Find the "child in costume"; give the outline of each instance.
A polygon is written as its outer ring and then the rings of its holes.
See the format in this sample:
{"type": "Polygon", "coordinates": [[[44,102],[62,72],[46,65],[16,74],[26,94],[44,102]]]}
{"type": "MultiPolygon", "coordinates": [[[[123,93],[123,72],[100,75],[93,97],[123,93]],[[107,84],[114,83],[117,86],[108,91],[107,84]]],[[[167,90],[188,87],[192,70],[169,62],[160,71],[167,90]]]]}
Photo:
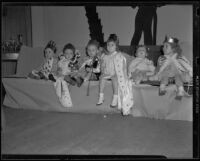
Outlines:
{"type": "Polygon", "coordinates": [[[56,82],[54,84],[56,91],[56,93],[61,103],[64,107],[71,107],[73,106],[71,98],[68,87],[68,83],[72,85],[77,85],[79,88],[83,82],[83,78],[82,78],[77,74],[78,68],[78,60],[76,60],[80,57],[80,53],[74,49],[76,48],[71,44],[69,43],[70,44],[66,44],[63,49],[63,53],[64,54],[60,55],[60,59],[58,62],[58,69],[54,77],[56,80],[56,82]]]}
{"type": "Polygon", "coordinates": [[[95,40],[90,40],[87,45],[86,48],[86,53],[87,57],[84,60],[84,61],[81,66],[79,70],[82,71],[82,74],[84,78],[84,81],[93,80],[97,80],[95,81],[99,80],[100,74],[100,55],[99,46],[99,42],[98,42],[95,40]]]}
{"type": "Polygon", "coordinates": [[[58,62],[58,68],[57,72],[56,77],[63,77],[63,79],[67,82],[72,85],[77,85],[79,88],[82,84],[83,83],[83,79],[77,72],[79,69],[78,58],[80,57],[80,53],[76,50],[75,51],[75,47],[71,44],[66,44],[63,49],[63,53],[60,57],[60,60],[58,62]]]}
{"type": "Polygon", "coordinates": [[[158,71],[157,73],[153,78],[155,81],[156,79],[160,81],[159,95],[164,95],[166,92],[166,87],[168,84],[170,78],[174,78],[175,79],[175,83],[177,87],[177,98],[180,98],[185,95],[183,94],[185,93],[183,85],[184,82],[189,82],[192,80],[193,74],[192,66],[191,66],[189,61],[181,54],[183,52],[182,51],[179,45],[179,41],[177,38],[169,37],[166,36],[164,43],[163,49],[164,55],[159,57],[158,60],[158,71]]]}
{"type": "Polygon", "coordinates": [[[128,71],[129,78],[133,79],[133,81],[137,84],[138,84],[142,81],[144,81],[148,80],[148,77],[154,74],[155,68],[152,61],[146,58],[148,53],[147,52],[147,48],[144,46],[139,46],[136,52],[136,58],[131,61],[129,66],[128,71]]]}
{"type": "Polygon", "coordinates": [[[108,39],[107,42],[107,52],[102,54],[101,61],[101,71],[100,82],[99,99],[97,103],[97,105],[101,105],[104,101],[104,89],[106,80],[111,79],[113,87],[113,91],[114,93],[112,102],[110,106],[113,107],[117,107],[121,110],[123,115],[127,115],[130,114],[130,111],[134,103],[133,101],[132,84],[130,80],[128,79],[127,70],[126,59],[124,55],[120,52],[118,48],[119,44],[119,40],[115,34],[111,34],[108,39]]]}
{"type": "MultiPolygon", "coordinates": [[[[53,74],[57,69],[57,64],[58,60],[56,56],[55,58],[56,50],[57,50],[56,45],[54,41],[49,41],[44,50],[44,61],[42,65],[37,69],[32,71],[28,76],[29,78],[38,79],[44,79],[46,80],[51,79],[52,72],[53,74]]],[[[53,80],[55,81],[54,78],[53,80]]]]}

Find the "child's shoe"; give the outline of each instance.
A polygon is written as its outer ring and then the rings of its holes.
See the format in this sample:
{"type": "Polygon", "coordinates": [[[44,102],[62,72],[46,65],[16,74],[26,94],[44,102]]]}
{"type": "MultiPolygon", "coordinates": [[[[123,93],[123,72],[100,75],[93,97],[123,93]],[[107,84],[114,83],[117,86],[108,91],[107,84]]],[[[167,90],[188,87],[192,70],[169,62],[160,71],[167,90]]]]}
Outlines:
{"type": "Polygon", "coordinates": [[[76,80],[74,78],[67,75],[67,76],[64,77],[64,80],[68,83],[74,86],[76,85],[76,80]]]}
{"type": "Polygon", "coordinates": [[[56,80],[53,75],[54,74],[49,74],[48,78],[50,78],[48,79],[54,82],[56,82],[56,80]]]}
{"type": "Polygon", "coordinates": [[[84,79],[82,77],[78,77],[76,80],[77,82],[77,86],[80,87],[81,87],[82,83],[83,85],[84,79]]]}
{"type": "Polygon", "coordinates": [[[97,105],[101,105],[104,101],[104,94],[102,93],[100,93],[99,98],[97,105]]]}
{"type": "Polygon", "coordinates": [[[114,95],[113,98],[112,102],[110,106],[112,108],[113,108],[117,107],[118,101],[118,95],[114,95]]]}
{"type": "Polygon", "coordinates": [[[185,92],[183,86],[179,86],[178,89],[176,99],[180,100],[184,95],[185,92]]]}
{"type": "Polygon", "coordinates": [[[161,84],[159,90],[159,96],[162,96],[166,94],[166,85],[165,84],[161,84]]]}

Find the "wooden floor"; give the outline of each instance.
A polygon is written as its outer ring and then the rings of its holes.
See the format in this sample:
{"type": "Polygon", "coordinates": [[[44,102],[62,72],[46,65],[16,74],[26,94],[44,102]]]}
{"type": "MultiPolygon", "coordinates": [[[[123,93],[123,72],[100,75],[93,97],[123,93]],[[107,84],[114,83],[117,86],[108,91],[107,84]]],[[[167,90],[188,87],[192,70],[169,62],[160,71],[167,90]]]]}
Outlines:
{"type": "Polygon", "coordinates": [[[89,114],[67,113],[44,112],[33,110],[24,110],[5,108],[6,127],[1,137],[2,154],[97,154],[142,155],[163,155],[167,157],[180,158],[188,158],[192,157],[192,122],[184,121],[161,120],[157,120],[146,118],[135,118],[132,116],[128,116],[124,117],[119,114],[111,114],[107,115],[99,114],[89,114]]]}

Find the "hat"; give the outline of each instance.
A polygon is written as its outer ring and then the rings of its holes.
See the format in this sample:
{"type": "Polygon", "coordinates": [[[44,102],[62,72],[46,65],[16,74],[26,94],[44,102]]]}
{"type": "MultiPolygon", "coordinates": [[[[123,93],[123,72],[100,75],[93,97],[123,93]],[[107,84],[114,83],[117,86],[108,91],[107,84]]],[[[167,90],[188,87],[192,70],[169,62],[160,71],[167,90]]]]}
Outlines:
{"type": "Polygon", "coordinates": [[[165,36],[165,39],[163,43],[167,42],[168,43],[173,43],[178,44],[179,40],[178,39],[173,37],[169,37],[165,36]]]}
{"type": "Polygon", "coordinates": [[[45,48],[45,49],[49,48],[53,50],[55,54],[57,49],[56,47],[56,43],[55,42],[51,40],[52,41],[49,41],[45,48]]]}

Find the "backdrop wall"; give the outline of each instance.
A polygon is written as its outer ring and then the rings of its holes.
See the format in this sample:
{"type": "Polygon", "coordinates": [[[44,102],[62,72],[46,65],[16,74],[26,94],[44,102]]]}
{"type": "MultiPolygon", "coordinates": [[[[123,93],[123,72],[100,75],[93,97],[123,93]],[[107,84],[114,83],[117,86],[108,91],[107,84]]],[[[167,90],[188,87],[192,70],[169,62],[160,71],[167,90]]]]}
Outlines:
{"type": "MultiPolygon", "coordinates": [[[[65,44],[69,42],[73,43],[77,47],[85,47],[89,39],[89,27],[85,13],[84,7],[80,6],[76,7],[66,6],[32,6],[32,27],[33,43],[33,47],[38,46],[43,46],[50,40],[54,40],[59,46],[63,46],[65,44]]],[[[192,46],[193,23],[192,18],[192,5],[168,5],[157,8],[158,21],[157,28],[157,44],[160,45],[163,41],[166,34],[177,37],[184,45],[185,51],[187,56],[191,58],[192,46]]],[[[131,40],[134,32],[135,18],[138,8],[124,7],[125,6],[115,7],[102,6],[96,8],[103,27],[104,39],[106,40],[110,33],[116,33],[119,37],[121,45],[130,45],[131,40]]],[[[141,39],[140,44],[143,44],[143,34],[141,39]]]]}

